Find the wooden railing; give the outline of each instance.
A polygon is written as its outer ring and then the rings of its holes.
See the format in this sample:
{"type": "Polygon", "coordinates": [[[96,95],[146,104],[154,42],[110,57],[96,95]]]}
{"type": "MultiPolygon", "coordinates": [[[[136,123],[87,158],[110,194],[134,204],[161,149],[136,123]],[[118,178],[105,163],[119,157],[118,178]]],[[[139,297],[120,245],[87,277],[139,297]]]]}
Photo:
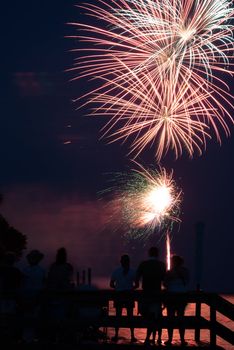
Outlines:
{"type": "MultiPolygon", "coordinates": [[[[211,348],[215,348],[216,344],[216,337],[219,336],[234,346],[234,332],[222,324],[217,321],[216,313],[218,312],[233,321],[234,319],[234,305],[215,293],[191,292],[183,294],[173,294],[162,292],[163,293],[147,296],[147,300],[165,304],[169,301],[178,300],[188,303],[192,303],[196,305],[194,316],[185,316],[181,318],[176,317],[170,318],[166,316],[162,316],[158,322],[157,325],[164,329],[169,327],[178,328],[182,326],[186,329],[195,329],[195,340],[199,343],[201,330],[205,329],[210,331],[210,344],[211,348]],[[208,305],[210,309],[210,316],[208,320],[203,317],[201,312],[202,304],[208,305]]],[[[40,295],[39,302],[42,306],[48,305],[56,300],[67,301],[71,310],[79,310],[79,308],[98,308],[107,310],[94,317],[92,315],[79,317],[79,312],[75,315],[71,312],[69,317],[60,322],[60,327],[62,322],[64,328],[69,327],[69,329],[79,329],[80,327],[93,326],[100,327],[147,328],[151,322],[141,316],[134,316],[130,318],[126,316],[117,317],[109,314],[108,309],[109,303],[117,298],[121,299],[121,294],[117,295],[115,291],[110,290],[84,291],[75,290],[67,292],[45,291],[40,295]]],[[[142,302],[145,297],[141,290],[127,293],[128,298],[137,302],[142,302]]],[[[47,327],[49,323],[57,322],[45,317],[43,320],[43,313],[39,321],[47,327]]],[[[22,315],[21,324],[25,321],[22,315]]],[[[18,301],[21,302],[19,296],[18,301]]]]}

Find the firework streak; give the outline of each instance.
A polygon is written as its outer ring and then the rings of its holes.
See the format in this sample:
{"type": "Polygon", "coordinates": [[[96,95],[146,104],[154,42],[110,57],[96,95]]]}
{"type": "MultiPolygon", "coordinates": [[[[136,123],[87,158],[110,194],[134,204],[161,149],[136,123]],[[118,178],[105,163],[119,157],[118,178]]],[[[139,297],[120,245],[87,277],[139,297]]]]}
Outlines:
{"type": "Polygon", "coordinates": [[[171,268],[171,241],[169,232],[167,232],[166,237],[166,262],[167,270],[170,270],[171,268]]]}

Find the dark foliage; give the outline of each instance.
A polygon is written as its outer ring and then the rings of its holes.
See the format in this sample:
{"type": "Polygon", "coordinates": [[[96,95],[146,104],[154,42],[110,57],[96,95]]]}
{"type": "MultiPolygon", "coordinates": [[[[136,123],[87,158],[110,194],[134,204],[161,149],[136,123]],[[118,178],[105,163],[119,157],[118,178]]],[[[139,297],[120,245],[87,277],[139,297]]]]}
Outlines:
{"type": "MultiPolygon", "coordinates": [[[[26,236],[19,231],[13,227],[11,227],[5,218],[0,214],[0,255],[4,254],[4,252],[10,251],[15,253],[16,257],[16,258],[20,258],[22,254],[24,249],[26,249],[27,244],[27,240],[26,236]]],[[[2,199],[2,195],[0,193],[0,200],[2,199]]]]}

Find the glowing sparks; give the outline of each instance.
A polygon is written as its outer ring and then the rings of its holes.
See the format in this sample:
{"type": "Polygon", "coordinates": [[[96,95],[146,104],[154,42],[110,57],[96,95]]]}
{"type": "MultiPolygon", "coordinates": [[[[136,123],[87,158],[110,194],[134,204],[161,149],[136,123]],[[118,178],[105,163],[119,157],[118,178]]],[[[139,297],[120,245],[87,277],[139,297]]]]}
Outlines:
{"type": "Polygon", "coordinates": [[[162,223],[163,219],[169,216],[169,212],[173,202],[172,190],[171,186],[167,181],[164,174],[164,180],[160,179],[156,182],[150,183],[148,187],[142,195],[139,202],[140,220],[143,226],[151,222],[162,223]]]}
{"type": "Polygon", "coordinates": [[[227,130],[227,126],[219,116],[216,110],[212,110],[210,105],[207,100],[208,95],[198,89],[190,93],[186,84],[174,80],[175,84],[171,84],[171,81],[165,79],[161,84],[159,92],[149,76],[145,75],[143,80],[138,78],[133,72],[129,72],[129,80],[127,83],[123,82],[121,86],[113,81],[111,91],[104,93],[96,94],[91,101],[100,103],[100,107],[93,110],[92,114],[105,116],[110,119],[103,129],[103,136],[110,136],[110,142],[121,140],[129,140],[132,146],[130,152],[136,157],[147,147],[155,147],[156,160],[160,160],[162,156],[172,149],[178,158],[182,153],[185,148],[191,157],[196,149],[200,155],[202,151],[202,145],[206,144],[206,138],[209,134],[210,128],[217,132],[217,127],[212,117],[216,117],[216,123],[220,122],[223,127],[227,130]],[[211,127],[206,126],[208,120],[211,127]]]}
{"type": "Polygon", "coordinates": [[[180,194],[175,195],[175,189],[174,184],[172,178],[172,173],[168,175],[164,168],[158,173],[153,173],[141,167],[141,170],[137,172],[140,177],[142,182],[144,183],[144,187],[139,189],[135,192],[136,198],[135,196],[134,204],[136,215],[134,215],[135,223],[140,226],[150,225],[152,227],[160,226],[167,220],[177,220],[177,218],[172,216],[175,208],[179,203],[180,194]]]}
{"type": "Polygon", "coordinates": [[[230,21],[233,17],[232,0],[226,0],[131,0],[111,1],[99,0],[100,7],[88,2],[78,7],[85,9],[87,13],[108,25],[101,27],[78,23],[72,23],[86,32],[77,36],[81,40],[93,44],[87,51],[95,54],[87,56],[85,62],[82,58],[73,69],[82,70],[84,75],[92,76],[106,76],[118,72],[119,68],[124,72],[123,66],[121,67],[112,59],[118,58],[130,68],[139,72],[148,69],[154,74],[163,70],[159,69],[157,60],[162,53],[169,52],[173,60],[179,60],[178,69],[182,64],[186,70],[196,66],[198,70],[202,69],[206,72],[217,68],[221,65],[227,65],[229,58],[229,51],[233,50],[232,30],[233,26],[230,21]]]}
{"type": "Polygon", "coordinates": [[[157,171],[151,169],[147,170],[138,164],[139,169],[134,171],[130,174],[123,174],[119,177],[114,187],[110,189],[111,193],[114,195],[115,207],[117,201],[121,215],[117,214],[127,227],[127,232],[126,236],[133,238],[141,237],[146,238],[157,230],[159,232],[172,225],[175,222],[180,222],[179,217],[181,198],[181,191],[178,190],[172,177],[173,173],[167,174],[165,169],[161,168],[157,171]]]}
{"type": "Polygon", "coordinates": [[[195,34],[196,33],[196,29],[183,28],[179,33],[179,34],[181,38],[181,42],[184,44],[187,44],[185,43],[190,41],[188,40],[191,40],[195,34]]]}
{"type": "Polygon", "coordinates": [[[72,23],[80,29],[80,34],[72,37],[89,44],[89,48],[77,49],[88,53],[77,60],[72,70],[81,74],[77,78],[86,77],[99,80],[100,86],[95,89],[94,96],[89,102],[96,102],[102,104],[93,114],[105,114],[109,119],[105,132],[115,140],[125,139],[134,134],[135,140],[132,144],[132,149],[136,156],[147,146],[154,144],[156,149],[156,157],[158,161],[172,147],[176,156],[180,155],[185,147],[191,157],[196,149],[200,154],[206,144],[206,137],[215,134],[216,138],[221,141],[219,129],[223,128],[226,135],[229,135],[228,122],[233,122],[231,114],[232,103],[227,84],[218,73],[232,73],[230,59],[233,55],[232,21],[234,12],[231,0],[111,0],[99,0],[100,6],[90,3],[78,6],[104,26],[72,23]]]}
{"type": "Polygon", "coordinates": [[[145,205],[145,206],[149,208],[151,212],[156,213],[153,215],[159,216],[163,213],[170,207],[172,200],[170,188],[168,187],[164,184],[162,184],[162,185],[152,189],[146,196],[145,201],[144,199],[145,205]]]}

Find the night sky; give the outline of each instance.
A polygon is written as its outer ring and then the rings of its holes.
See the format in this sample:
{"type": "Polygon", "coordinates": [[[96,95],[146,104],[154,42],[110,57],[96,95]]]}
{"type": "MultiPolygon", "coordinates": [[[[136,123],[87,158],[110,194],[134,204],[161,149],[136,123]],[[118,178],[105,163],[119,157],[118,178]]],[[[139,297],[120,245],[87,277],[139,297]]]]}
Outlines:
{"type": "MultiPolygon", "coordinates": [[[[84,91],[85,81],[69,82],[73,75],[65,71],[72,66],[75,55],[68,51],[80,44],[64,37],[75,33],[74,29],[65,23],[79,21],[81,15],[78,9],[74,7],[75,2],[67,0],[33,1],[26,0],[6,2],[1,5],[2,20],[1,55],[1,107],[0,150],[1,162],[0,189],[4,196],[4,202],[1,209],[9,222],[28,236],[29,249],[38,248],[46,253],[45,264],[51,263],[57,248],[63,245],[67,247],[72,262],[77,269],[91,266],[94,270],[94,274],[108,276],[119,260],[119,255],[126,251],[130,254],[135,266],[146,256],[147,246],[158,242],[158,237],[154,237],[142,247],[141,243],[126,244],[119,233],[108,225],[108,215],[102,203],[97,198],[97,192],[107,187],[107,172],[122,171],[131,167],[130,157],[127,156],[127,145],[115,144],[107,145],[104,140],[99,141],[100,129],[104,123],[103,119],[86,117],[84,110],[76,110],[77,105],[71,101],[84,91]]],[[[234,292],[233,265],[233,253],[234,239],[233,220],[234,177],[233,154],[234,142],[233,127],[229,126],[233,135],[227,139],[223,134],[221,148],[214,139],[208,142],[206,152],[200,157],[196,156],[191,161],[186,154],[176,161],[171,153],[162,160],[162,164],[167,170],[174,169],[175,180],[184,193],[180,230],[175,229],[173,241],[173,251],[182,255],[191,271],[192,279],[191,287],[195,286],[195,237],[194,224],[201,220],[206,223],[203,252],[203,276],[202,285],[205,290],[228,292],[234,292]]],[[[152,147],[139,160],[145,165],[154,163],[154,151],[152,147]]],[[[164,244],[161,240],[160,245],[163,259],[164,244]]]]}

